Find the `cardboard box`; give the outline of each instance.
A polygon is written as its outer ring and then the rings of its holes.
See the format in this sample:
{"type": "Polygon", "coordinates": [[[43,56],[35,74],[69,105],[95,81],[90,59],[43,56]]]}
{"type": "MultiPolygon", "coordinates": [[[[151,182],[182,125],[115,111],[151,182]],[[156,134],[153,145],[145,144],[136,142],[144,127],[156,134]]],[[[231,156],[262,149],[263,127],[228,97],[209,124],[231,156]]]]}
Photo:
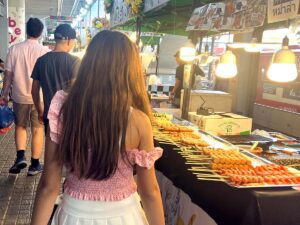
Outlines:
{"type": "Polygon", "coordinates": [[[211,133],[215,135],[246,135],[251,133],[252,127],[252,119],[250,118],[231,113],[227,113],[219,115],[210,115],[208,116],[198,115],[194,112],[190,112],[189,115],[189,120],[193,123],[197,125],[201,130],[211,133]]]}

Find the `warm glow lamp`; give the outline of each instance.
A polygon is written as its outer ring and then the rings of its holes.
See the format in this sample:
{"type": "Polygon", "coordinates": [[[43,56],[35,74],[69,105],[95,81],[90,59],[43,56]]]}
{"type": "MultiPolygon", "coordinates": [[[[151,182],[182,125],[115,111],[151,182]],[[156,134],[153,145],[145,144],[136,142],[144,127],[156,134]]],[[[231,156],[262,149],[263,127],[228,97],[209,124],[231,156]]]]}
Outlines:
{"type": "Polygon", "coordinates": [[[273,54],[271,64],[269,68],[267,73],[267,77],[271,80],[277,82],[290,82],[296,79],[298,75],[298,73],[296,63],[296,57],[294,53],[290,50],[288,46],[289,42],[289,38],[285,37],[282,44],[282,48],[273,54]]]}
{"type": "Polygon", "coordinates": [[[236,57],[231,51],[227,50],[221,57],[216,69],[216,75],[221,78],[231,78],[237,75],[236,57]]]}
{"type": "Polygon", "coordinates": [[[188,42],[181,48],[180,47],[180,51],[179,56],[182,61],[187,62],[191,62],[195,59],[196,53],[195,45],[190,41],[188,42]]]}

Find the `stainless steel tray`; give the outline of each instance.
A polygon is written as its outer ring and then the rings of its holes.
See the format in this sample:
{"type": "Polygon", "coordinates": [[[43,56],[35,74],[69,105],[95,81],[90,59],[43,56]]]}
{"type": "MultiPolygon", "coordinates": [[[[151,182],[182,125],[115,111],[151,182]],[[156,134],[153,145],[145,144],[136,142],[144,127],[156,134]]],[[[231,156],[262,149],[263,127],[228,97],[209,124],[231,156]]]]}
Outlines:
{"type": "MultiPolygon", "coordinates": [[[[172,121],[173,123],[192,127],[194,128],[195,132],[199,133],[204,140],[208,143],[209,143],[211,147],[215,148],[232,149],[238,149],[241,153],[250,158],[254,165],[258,165],[273,164],[272,162],[266,159],[260,157],[246,150],[244,150],[240,147],[236,146],[229,142],[219,137],[213,135],[204,131],[200,130],[193,124],[185,120],[183,120],[179,118],[174,118],[172,121]]],[[[253,183],[242,185],[237,185],[225,179],[220,177],[219,182],[224,182],[230,186],[231,186],[235,188],[245,188],[243,189],[249,188],[271,188],[292,187],[296,187],[300,186],[300,182],[299,184],[280,184],[276,185],[276,184],[272,185],[268,184],[259,184],[253,183]]],[[[294,172],[300,173],[300,171],[297,170],[292,168],[288,168],[291,170],[296,171],[294,172]]],[[[193,154],[197,155],[196,153],[193,154]]]]}

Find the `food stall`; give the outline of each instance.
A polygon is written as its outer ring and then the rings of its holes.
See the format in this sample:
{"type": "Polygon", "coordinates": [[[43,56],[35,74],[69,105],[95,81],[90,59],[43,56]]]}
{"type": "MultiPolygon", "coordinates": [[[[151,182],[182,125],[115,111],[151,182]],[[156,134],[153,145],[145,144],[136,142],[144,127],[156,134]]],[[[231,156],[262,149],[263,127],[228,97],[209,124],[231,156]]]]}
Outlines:
{"type": "MultiPolygon", "coordinates": [[[[300,186],[300,171],[290,167],[280,166],[273,163],[223,139],[200,130],[194,125],[187,121],[170,116],[171,114],[161,114],[154,114],[154,137],[157,145],[164,149],[164,153],[162,157],[156,164],[156,169],[160,171],[168,178],[172,181],[174,185],[182,190],[190,196],[192,202],[204,209],[218,224],[245,224],[249,225],[254,224],[298,224],[300,217],[299,211],[300,207],[300,192],[293,188],[300,186]]],[[[194,224],[202,224],[196,216],[194,224]]]]}
{"type": "MultiPolygon", "coordinates": [[[[207,107],[198,106],[191,110],[191,85],[186,85],[185,90],[188,94],[183,97],[182,111],[184,119],[188,119],[187,113],[193,116],[188,118],[195,124],[191,124],[186,120],[176,119],[169,120],[170,114],[157,114],[154,120],[154,137],[157,144],[165,150],[163,157],[158,161],[156,168],[172,181],[174,185],[182,190],[191,197],[192,202],[204,209],[214,220],[218,224],[299,224],[300,216],[299,212],[300,208],[299,198],[300,174],[299,168],[300,164],[300,140],[277,132],[256,131],[251,134],[252,119],[245,116],[243,118],[236,116],[212,113],[207,107]],[[239,125],[241,129],[238,133],[222,134],[222,125],[230,123],[239,125]],[[216,120],[214,127],[208,129],[209,133],[205,132],[205,120],[216,120]],[[248,121],[246,128],[241,127],[248,121]]],[[[220,19],[227,21],[221,25],[239,32],[249,29],[256,30],[263,25],[267,11],[270,6],[267,1],[227,1],[223,3],[215,3],[203,6],[195,10],[189,23],[188,28],[192,30],[210,29],[221,30],[221,28],[214,25],[217,21],[213,14],[234,7],[230,14],[219,15],[220,19]],[[254,5],[247,7],[247,2],[254,5]],[[259,17],[250,17],[255,14],[259,17]]],[[[282,105],[296,100],[297,96],[295,89],[297,82],[293,81],[292,85],[286,83],[282,86],[270,73],[267,78],[274,83],[275,89],[281,86],[294,90],[294,92],[289,91],[288,95],[275,91],[272,95],[290,98],[290,102],[284,101],[282,105]]],[[[223,66],[222,79],[237,76],[234,81],[238,85],[242,86],[239,79],[243,70],[232,69],[230,75],[223,66]]],[[[256,65],[257,71],[253,74],[260,77],[258,72],[259,62],[252,63],[253,58],[247,62],[241,58],[229,61],[233,64],[243,65],[248,64],[256,65]]],[[[232,52],[226,51],[230,56],[225,60],[221,58],[219,64],[226,64],[233,56],[232,52]]],[[[289,49],[284,40],[282,49],[289,49]]],[[[238,98],[237,92],[231,92],[234,98],[238,98]]],[[[291,125],[283,131],[289,130],[290,135],[292,130],[291,125]]],[[[256,60],[260,60],[259,53],[255,53],[256,60]]],[[[201,224],[200,220],[195,220],[195,224],[201,224]]],[[[298,121],[299,115],[293,114],[298,119],[290,121],[298,121]]],[[[271,63],[278,63],[274,57],[271,63]]],[[[265,71],[271,66],[265,64],[265,71]]],[[[246,82],[250,82],[252,78],[247,78],[246,82]]],[[[235,54],[240,50],[232,50],[235,54]]],[[[284,76],[288,77],[289,70],[284,76]]],[[[260,84],[253,84],[254,88],[260,84]]],[[[264,96],[270,97],[267,92],[264,96]]],[[[273,50],[271,55],[276,55],[273,50]]],[[[233,105],[237,105],[235,99],[233,105]]]]}

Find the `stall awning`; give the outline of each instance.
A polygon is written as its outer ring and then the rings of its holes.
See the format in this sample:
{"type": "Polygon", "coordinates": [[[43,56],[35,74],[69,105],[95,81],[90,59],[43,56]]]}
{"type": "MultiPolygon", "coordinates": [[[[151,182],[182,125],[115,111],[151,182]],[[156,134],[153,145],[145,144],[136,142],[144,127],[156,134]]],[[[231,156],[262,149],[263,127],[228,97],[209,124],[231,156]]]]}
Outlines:
{"type": "MultiPolygon", "coordinates": [[[[145,13],[141,18],[142,26],[142,32],[153,32],[169,34],[176,35],[181,35],[188,36],[188,32],[186,32],[186,26],[194,9],[195,8],[208,3],[212,1],[210,0],[170,0],[167,4],[160,8],[155,9],[145,13]]],[[[126,30],[135,30],[136,17],[117,27],[126,30]]]]}

